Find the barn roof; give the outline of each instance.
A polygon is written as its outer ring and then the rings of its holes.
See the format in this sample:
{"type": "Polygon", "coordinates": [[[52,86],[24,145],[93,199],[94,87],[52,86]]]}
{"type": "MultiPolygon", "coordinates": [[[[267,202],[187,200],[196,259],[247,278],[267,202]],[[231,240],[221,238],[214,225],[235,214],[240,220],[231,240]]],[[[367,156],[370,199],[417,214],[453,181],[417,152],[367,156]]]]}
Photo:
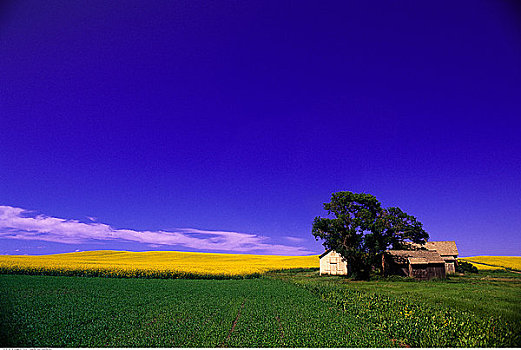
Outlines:
{"type": "Polygon", "coordinates": [[[457,247],[455,241],[434,241],[430,242],[426,242],[423,246],[429,250],[436,250],[439,254],[443,256],[446,255],[450,255],[457,256],[458,252],[457,247]]]}
{"type": "Polygon", "coordinates": [[[458,256],[458,252],[457,247],[455,241],[430,241],[422,245],[420,244],[405,242],[404,243],[414,250],[419,249],[435,250],[442,256],[458,256]]]}
{"type": "Polygon", "coordinates": [[[437,251],[421,250],[389,250],[385,252],[396,260],[404,262],[406,260],[411,264],[420,264],[441,263],[445,262],[437,251]]]}

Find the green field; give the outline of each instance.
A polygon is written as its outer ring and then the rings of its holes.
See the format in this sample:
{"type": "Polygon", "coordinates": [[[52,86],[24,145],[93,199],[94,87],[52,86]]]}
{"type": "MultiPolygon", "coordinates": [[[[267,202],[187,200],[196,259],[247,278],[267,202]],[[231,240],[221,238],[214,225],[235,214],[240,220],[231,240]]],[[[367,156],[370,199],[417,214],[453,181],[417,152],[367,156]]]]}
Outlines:
{"type": "Polygon", "coordinates": [[[286,346],[293,347],[391,346],[391,340],[382,337],[372,324],[324,306],[324,302],[306,290],[285,282],[267,279],[241,280],[161,280],[1,275],[0,279],[2,296],[1,300],[1,346],[40,347],[278,347],[286,346]]]}
{"type": "Polygon", "coordinates": [[[320,347],[463,346],[519,346],[519,307],[521,279],[511,273],[452,278],[446,281],[417,282],[395,281],[354,282],[338,277],[318,277],[316,270],[296,273],[274,273],[262,278],[246,280],[188,280],[128,279],[40,276],[0,275],[0,346],[17,347],[320,347]]]}

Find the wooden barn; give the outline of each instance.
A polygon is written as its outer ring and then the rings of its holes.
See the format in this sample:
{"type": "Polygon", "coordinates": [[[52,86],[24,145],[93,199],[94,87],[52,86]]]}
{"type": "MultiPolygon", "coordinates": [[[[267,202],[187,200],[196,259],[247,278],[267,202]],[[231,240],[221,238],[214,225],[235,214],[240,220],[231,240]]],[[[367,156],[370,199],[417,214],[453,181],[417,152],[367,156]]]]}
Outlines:
{"type": "Polygon", "coordinates": [[[458,252],[457,247],[455,241],[433,241],[431,242],[426,242],[423,246],[428,250],[435,251],[439,253],[441,257],[445,262],[446,274],[455,274],[455,266],[457,262],[458,252]]]}
{"type": "Polygon", "coordinates": [[[384,275],[397,275],[421,279],[444,278],[446,275],[445,262],[438,252],[426,250],[387,250],[382,256],[382,267],[384,275]]]}
{"type": "Polygon", "coordinates": [[[348,275],[348,268],[347,263],[342,258],[336,251],[330,249],[323,253],[320,257],[320,275],[348,275]]]}
{"type": "Polygon", "coordinates": [[[457,263],[458,252],[457,247],[455,241],[430,241],[422,245],[416,244],[410,244],[411,248],[416,250],[421,249],[425,249],[431,251],[436,251],[441,257],[445,263],[446,274],[455,274],[455,267],[457,263]]]}

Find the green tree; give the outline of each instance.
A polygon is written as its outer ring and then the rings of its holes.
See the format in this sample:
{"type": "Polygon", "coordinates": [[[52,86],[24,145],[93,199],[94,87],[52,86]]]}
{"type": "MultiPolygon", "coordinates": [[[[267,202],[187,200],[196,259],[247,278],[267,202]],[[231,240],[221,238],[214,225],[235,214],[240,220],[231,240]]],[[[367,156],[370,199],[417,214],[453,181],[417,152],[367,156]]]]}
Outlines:
{"type": "Polygon", "coordinates": [[[329,203],[324,203],[324,208],[328,213],[329,218],[315,217],[313,222],[312,233],[317,240],[322,239],[325,248],[337,251],[347,261],[350,274],[359,279],[367,279],[372,269],[380,266],[382,253],[388,248],[399,249],[407,248],[405,242],[424,243],[429,237],[427,232],[422,228],[422,224],[414,217],[395,207],[383,208],[380,203],[374,196],[369,194],[344,191],[333,193],[329,203]]]}

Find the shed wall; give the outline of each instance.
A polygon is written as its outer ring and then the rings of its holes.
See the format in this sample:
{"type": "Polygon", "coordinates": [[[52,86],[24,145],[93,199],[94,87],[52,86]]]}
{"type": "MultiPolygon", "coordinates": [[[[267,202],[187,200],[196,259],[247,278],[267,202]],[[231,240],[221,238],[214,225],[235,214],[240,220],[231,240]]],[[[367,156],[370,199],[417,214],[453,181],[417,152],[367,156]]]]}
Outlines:
{"type": "Polygon", "coordinates": [[[424,280],[435,278],[445,278],[445,266],[443,263],[435,264],[429,263],[431,264],[409,264],[409,272],[410,272],[409,276],[418,279],[426,279],[424,280]]]}
{"type": "Polygon", "coordinates": [[[423,264],[412,264],[406,259],[394,258],[384,254],[383,259],[384,274],[387,276],[390,275],[396,275],[406,277],[410,277],[418,279],[446,278],[446,268],[445,263],[433,263],[431,262],[423,264]]]}
{"type": "Polygon", "coordinates": [[[409,276],[409,265],[405,260],[401,263],[397,263],[393,258],[385,254],[382,256],[384,273],[385,276],[394,275],[402,276],[404,277],[409,276]]]}
{"type": "Polygon", "coordinates": [[[345,262],[339,254],[334,251],[331,251],[320,259],[320,275],[324,274],[327,275],[347,275],[348,273],[347,263],[345,262]]]}
{"type": "Polygon", "coordinates": [[[446,274],[455,274],[455,265],[454,261],[447,261],[446,260],[445,265],[446,274]]]}

